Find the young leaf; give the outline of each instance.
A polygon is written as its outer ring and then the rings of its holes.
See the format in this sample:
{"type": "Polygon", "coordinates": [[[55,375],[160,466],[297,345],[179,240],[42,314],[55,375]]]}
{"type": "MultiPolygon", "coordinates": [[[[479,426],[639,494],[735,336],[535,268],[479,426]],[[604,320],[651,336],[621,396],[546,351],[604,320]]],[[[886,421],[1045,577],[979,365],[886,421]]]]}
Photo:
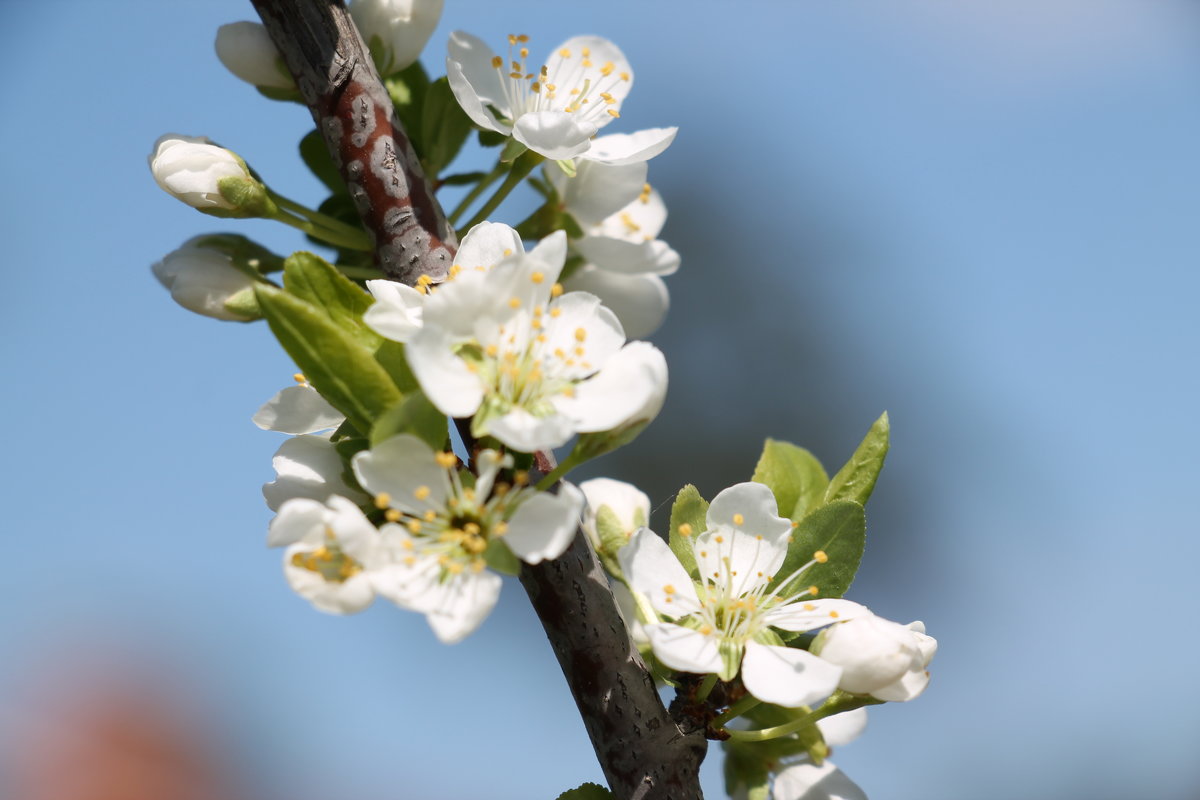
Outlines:
{"type": "Polygon", "coordinates": [[[677,495],[672,507],[669,532],[669,545],[686,570],[691,574],[695,574],[697,567],[692,546],[693,539],[706,530],[706,516],[709,504],[699,493],[695,486],[689,484],[682,488],[677,495]],[[681,526],[685,526],[684,531],[680,531],[681,526]]]}
{"type": "Polygon", "coordinates": [[[435,176],[455,159],[473,128],[473,123],[462,109],[449,86],[447,78],[443,77],[432,83],[425,94],[421,119],[421,131],[420,141],[425,145],[421,155],[430,176],[435,176]]]}
{"type": "Polygon", "coordinates": [[[611,791],[604,787],[594,783],[588,782],[574,789],[569,790],[558,796],[557,800],[612,800],[613,796],[611,791]]]}
{"type": "Polygon", "coordinates": [[[329,154],[327,146],[319,131],[314,129],[301,139],[299,146],[299,151],[302,159],[317,178],[334,194],[347,192],[346,186],[333,161],[329,154]]]}
{"type": "Polygon", "coordinates": [[[401,433],[410,433],[418,437],[436,451],[445,449],[448,433],[448,424],[446,416],[436,409],[428,399],[420,392],[415,392],[405,397],[402,401],[379,417],[370,432],[370,446],[376,446],[385,440],[401,433]]]}
{"type": "Polygon", "coordinates": [[[342,274],[333,266],[317,255],[304,251],[294,253],[285,260],[283,281],[285,289],[291,294],[323,312],[332,322],[367,348],[373,350],[382,343],[382,337],[364,324],[362,315],[374,302],[372,296],[342,274]]]}
{"type": "Polygon", "coordinates": [[[780,514],[795,520],[801,519],[821,501],[828,482],[826,473],[819,461],[808,451],[790,443],[767,439],[763,451],[751,480],[769,486],[775,496],[780,514]]]}
{"type": "Polygon", "coordinates": [[[401,394],[387,373],[366,347],[329,318],[325,312],[288,293],[261,283],[255,289],[260,306],[274,335],[311,384],[360,431],[370,431],[375,420],[401,401],[401,394]]]}
{"type": "Polygon", "coordinates": [[[813,558],[815,551],[823,551],[827,557],[827,562],[815,564],[800,576],[790,581],[780,594],[786,597],[792,596],[810,586],[818,586],[818,597],[840,598],[849,587],[859,566],[865,544],[865,514],[861,505],[851,501],[837,500],[814,511],[804,518],[795,530],[784,563],[778,571],[772,588],[788,578],[798,569],[813,558]]]}
{"type": "Polygon", "coordinates": [[[887,412],[884,412],[874,423],[850,459],[831,479],[825,492],[824,501],[828,503],[839,500],[850,500],[864,506],[872,492],[889,448],[890,425],[887,412]]]}

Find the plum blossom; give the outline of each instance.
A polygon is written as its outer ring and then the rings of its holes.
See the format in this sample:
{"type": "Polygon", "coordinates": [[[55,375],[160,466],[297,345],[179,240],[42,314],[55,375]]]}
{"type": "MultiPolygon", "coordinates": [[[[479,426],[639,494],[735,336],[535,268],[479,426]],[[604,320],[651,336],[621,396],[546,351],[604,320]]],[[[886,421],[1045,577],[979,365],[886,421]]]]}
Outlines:
{"type": "Polygon", "coordinates": [[[386,76],[404,69],[417,61],[423,49],[437,26],[443,10],[443,0],[352,0],[349,6],[350,14],[368,46],[381,74],[386,76]]]}
{"type": "Polygon", "coordinates": [[[218,185],[222,179],[233,178],[256,183],[242,160],[230,151],[214,144],[205,137],[189,137],[176,134],[166,134],[158,139],[148,159],[154,179],[163,190],[192,207],[202,210],[236,211],[238,207],[221,193],[218,185]]]}
{"type": "Polygon", "coordinates": [[[218,319],[233,321],[249,321],[258,317],[254,310],[239,303],[241,299],[252,296],[254,286],[259,280],[251,270],[239,268],[232,256],[215,247],[206,246],[204,242],[208,237],[201,236],[193,238],[152,266],[152,272],[179,305],[195,313],[218,319]]]}
{"type": "Polygon", "coordinates": [[[868,615],[831,626],[818,637],[813,648],[823,658],[842,667],[843,673],[838,687],[854,694],[868,694],[880,700],[901,702],[913,699],[923,692],[930,680],[927,668],[937,649],[937,640],[925,634],[924,624],[918,620],[906,626],[874,615],[868,615]]]}
{"type": "Polygon", "coordinates": [[[265,27],[260,22],[240,21],[219,26],[215,42],[215,50],[219,60],[236,77],[258,87],[280,89],[295,89],[295,83],[265,27]]]}
{"type": "Polygon", "coordinates": [[[510,34],[507,59],[495,54],[482,40],[458,30],[450,36],[447,75],[451,89],[467,115],[480,126],[507,135],[548,159],[563,160],[581,157],[611,164],[626,164],[649,159],[666,148],[675,137],[675,128],[653,129],[592,141],[598,130],[620,116],[620,108],[632,85],[634,72],[622,52],[611,41],[595,36],[576,36],[559,45],[539,68],[529,61],[528,36],[510,34]]]}
{"type": "Polygon", "coordinates": [[[424,614],[440,641],[452,643],[471,633],[490,612],[499,597],[501,576],[487,569],[487,558],[497,548],[505,548],[522,561],[533,564],[560,556],[575,536],[583,501],[580,491],[565,482],[557,495],[522,487],[523,472],[514,484],[498,483],[499,472],[512,467],[512,457],[487,449],[477,456],[475,483],[464,482],[455,454],[435,451],[411,434],[401,434],[357,455],[351,461],[356,478],[371,495],[387,521],[380,530],[383,551],[382,566],[372,574],[374,589],[400,606],[424,614]]]}
{"type": "Polygon", "coordinates": [[[558,230],[527,253],[515,252],[490,270],[482,265],[458,270],[425,301],[422,326],[406,347],[411,367],[428,399],[443,413],[458,418],[472,417],[472,432],[476,437],[493,436],[513,449],[528,452],[560,446],[577,433],[600,433],[651,420],[661,407],[667,382],[665,358],[655,347],[642,342],[626,343],[624,331],[614,314],[593,295],[582,292],[565,293],[557,281],[566,257],[566,237],[558,230]]]}
{"type": "Polygon", "coordinates": [[[785,647],[770,627],[802,633],[869,613],[862,605],[839,599],[811,599],[815,586],[786,598],[780,594],[812,565],[827,559],[819,550],[811,561],[768,590],[785,559],[792,528],[790,520],[779,517],[772,490],[758,483],[741,483],[720,492],[707,511],[706,530],[691,540],[700,579],[694,581],[667,545],[649,529],[640,529],[617,556],[632,589],[644,597],[655,612],[671,621],[646,624],[645,631],[660,662],[673,669],[698,673],[714,673],[727,682],[740,672],[745,688],[759,700],[789,707],[808,705],[831,694],[837,687],[842,668],[801,649],[785,647]]]}

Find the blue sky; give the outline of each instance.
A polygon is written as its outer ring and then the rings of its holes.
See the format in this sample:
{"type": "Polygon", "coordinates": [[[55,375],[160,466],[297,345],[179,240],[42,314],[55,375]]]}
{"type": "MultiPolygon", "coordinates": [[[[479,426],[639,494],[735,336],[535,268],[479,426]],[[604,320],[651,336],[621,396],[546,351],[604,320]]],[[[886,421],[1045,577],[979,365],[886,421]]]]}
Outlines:
{"type": "MultiPolygon", "coordinates": [[[[851,595],[892,619],[923,619],[941,643],[930,691],[910,705],[877,709],[867,735],[834,759],[876,799],[1195,797],[1200,711],[1194,698],[1197,524],[1189,502],[1196,477],[1200,179],[1197,11],[1185,0],[1044,0],[1040,2],[682,2],[526,5],[451,1],[424,60],[438,71],[447,32],[461,27],[498,44],[507,32],[530,33],[535,54],[578,32],[609,36],[628,54],[637,79],[617,130],[679,124],[679,141],[651,164],[651,178],[672,211],[664,236],[682,255],[669,322],[654,339],[670,361],[672,388],[664,414],[636,444],[588,469],[641,484],[658,504],[689,481],[709,495],[749,476],[763,437],[794,440],[835,467],[882,409],[892,414],[893,452],[869,511],[868,554],[851,595]]],[[[294,153],[310,122],[303,108],[267,101],[224,71],[211,52],[217,25],[254,16],[248,2],[56,1],[5,7],[0,62],[12,81],[0,157],[8,266],[0,307],[10,429],[4,494],[11,559],[0,585],[0,702],[20,710],[0,731],[11,738],[38,708],[21,699],[47,665],[91,651],[156,669],[201,698],[230,755],[263,797],[546,798],[599,773],[552,656],[517,583],[506,585],[499,609],[477,634],[451,649],[438,645],[420,618],[382,605],[352,619],[326,618],[289,593],[264,542],[269,514],[258,493],[279,440],[252,427],[248,418],[294,371],[262,327],[215,323],[178,309],[151,277],[148,265],[196,233],[236,229],[282,252],[306,246],[290,231],[264,223],[206,219],[159,192],[144,157],[162,132],[207,135],[238,151],[283,194],[316,204],[322,196],[294,153]]],[[[515,196],[496,217],[515,223],[533,200],[515,196]]],[[[706,769],[710,796],[720,796],[715,755],[706,769]]]]}

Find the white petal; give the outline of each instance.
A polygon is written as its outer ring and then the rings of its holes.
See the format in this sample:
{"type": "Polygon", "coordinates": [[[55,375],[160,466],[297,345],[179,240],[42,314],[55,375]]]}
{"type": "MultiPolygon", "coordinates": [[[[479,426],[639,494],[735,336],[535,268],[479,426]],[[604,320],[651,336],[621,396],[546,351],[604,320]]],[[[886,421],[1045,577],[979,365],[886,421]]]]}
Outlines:
{"type": "Polygon", "coordinates": [[[767,612],[764,618],[768,625],[791,631],[811,631],[838,622],[842,622],[864,616],[873,616],[866,607],[852,601],[834,598],[827,599],[797,599],[767,612]]]}
{"type": "Polygon", "coordinates": [[[386,495],[390,506],[418,516],[426,510],[444,508],[451,489],[446,470],[437,464],[434,452],[425,442],[410,434],[399,434],[366,451],[356,454],[352,460],[352,468],[360,484],[375,497],[386,495]]]}
{"type": "MultiPolygon", "coordinates": [[[[453,351],[455,342],[442,331],[430,328],[427,324],[409,344],[406,352],[411,367],[427,397],[438,410],[452,417],[469,417],[475,413],[483,399],[483,387],[479,379],[453,351]]],[[[446,287],[437,293],[442,294],[453,287],[446,287]]]]}
{"type": "Polygon", "coordinates": [[[616,45],[609,40],[594,36],[576,36],[553,50],[546,62],[546,73],[545,83],[555,85],[558,97],[572,103],[575,108],[573,113],[600,127],[610,123],[619,113],[623,101],[630,91],[633,77],[632,69],[624,55],[616,45]],[[578,90],[578,94],[571,94],[572,90],[578,90]]]}
{"type": "Polygon", "coordinates": [[[327,435],[303,435],[290,438],[279,447],[272,460],[272,465],[277,474],[276,480],[263,485],[262,492],[269,508],[277,511],[285,501],[295,498],[305,498],[323,502],[332,494],[358,499],[359,494],[348,487],[342,477],[344,467],[341,459],[327,435]]]}
{"type": "Polygon", "coordinates": [[[663,280],[656,275],[626,275],[618,274],[586,264],[563,283],[567,292],[582,291],[596,295],[602,303],[616,314],[628,338],[638,339],[647,337],[660,327],[669,308],[669,293],[663,280]]]}
{"type": "Polygon", "coordinates": [[[586,232],[592,236],[601,236],[636,243],[651,241],[659,236],[667,219],[667,208],[658,191],[651,188],[649,192],[640,192],[638,196],[615,213],[607,217],[586,232]]]}
{"type": "Polygon", "coordinates": [[[315,532],[318,536],[324,531],[327,509],[323,503],[301,498],[287,501],[280,507],[279,511],[270,524],[268,535],[268,546],[273,547],[289,545],[300,542],[315,532]]]}
{"type": "Polygon", "coordinates": [[[538,417],[521,408],[515,408],[506,414],[488,421],[486,427],[486,432],[514,450],[527,453],[556,448],[566,443],[576,431],[571,419],[567,416],[556,413],[545,416],[538,417]]]}
{"type": "Polygon", "coordinates": [[[649,497],[635,486],[625,482],[602,477],[588,480],[581,483],[579,487],[586,499],[588,518],[593,519],[602,506],[608,506],[620,522],[625,530],[630,533],[648,522],[651,511],[651,503],[649,497]]]}
{"type": "Polygon", "coordinates": [[[473,337],[478,319],[494,317],[500,305],[498,298],[507,296],[499,292],[499,283],[507,273],[485,272],[471,270],[440,286],[425,300],[422,326],[426,328],[438,330],[454,341],[464,341],[473,337]]]}
{"type": "Polygon", "coordinates": [[[664,151],[673,142],[678,129],[675,127],[647,129],[628,134],[611,134],[594,139],[590,148],[584,155],[585,159],[608,165],[625,165],[644,162],[664,151]]]}
{"type": "Polygon", "coordinates": [[[548,361],[547,370],[566,378],[580,379],[594,373],[605,365],[621,348],[625,341],[625,333],[613,311],[602,306],[598,297],[584,292],[571,292],[561,296],[551,303],[543,332],[546,337],[540,351],[548,361]],[[548,357],[561,351],[567,356],[548,357]]]}
{"type": "Polygon", "coordinates": [[[338,427],[345,421],[345,417],[328,403],[315,389],[306,385],[286,387],[274,396],[257,411],[251,420],[261,429],[293,434],[309,434],[338,427]]]}
{"type": "Polygon", "coordinates": [[[374,599],[374,592],[370,581],[366,573],[361,572],[342,582],[326,581],[318,574],[302,567],[296,567],[290,563],[291,556],[301,551],[290,547],[285,553],[284,570],[286,579],[293,590],[312,603],[314,607],[323,612],[334,614],[345,614],[356,613],[368,607],[374,599]]]}
{"type": "Polygon", "coordinates": [[[618,562],[632,589],[645,596],[656,611],[669,617],[678,618],[699,611],[701,607],[692,579],[668,545],[648,528],[643,527],[634,533],[628,544],[618,551],[618,562]]]}
{"type": "Polygon", "coordinates": [[[218,28],[215,44],[216,54],[223,65],[233,74],[242,80],[257,86],[284,89],[294,89],[296,84],[283,65],[282,58],[262,23],[241,21],[223,25],[218,28]]]}
{"type": "Polygon", "coordinates": [[[567,253],[567,238],[564,231],[560,230],[554,232],[540,240],[529,254],[530,258],[538,262],[538,267],[547,270],[546,281],[552,283],[557,280],[565,261],[567,253]]]}
{"type": "Polygon", "coordinates": [[[772,800],[867,800],[866,794],[832,763],[826,760],[823,765],[818,766],[805,762],[788,765],[776,775],[772,788],[772,800]]]}
{"type": "Polygon", "coordinates": [[[652,240],[635,243],[602,236],[588,236],[575,242],[575,247],[582,256],[597,267],[619,274],[634,275],[642,274],[669,275],[677,271],[681,262],[681,256],[662,240],[652,240]]]}
{"type": "Polygon", "coordinates": [[[582,493],[570,483],[563,483],[557,496],[543,492],[523,501],[509,522],[509,530],[503,539],[516,555],[526,563],[535,564],[556,558],[571,544],[579,525],[583,502],[582,493]]]}
{"type": "Polygon", "coordinates": [[[366,568],[373,567],[380,544],[379,532],[356,504],[346,498],[335,495],[328,498],[326,504],[331,513],[327,517],[327,526],[335,535],[343,551],[366,568]]]}
{"type": "Polygon", "coordinates": [[[722,663],[716,638],[685,627],[668,623],[644,625],[645,632],[651,643],[655,656],[665,665],[672,669],[700,674],[717,673],[721,670],[722,663]]]}
{"type": "Polygon", "coordinates": [[[721,527],[714,530],[707,531],[696,538],[694,548],[696,553],[697,567],[704,579],[729,588],[733,596],[740,597],[769,583],[786,556],[786,540],[775,540],[731,528],[721,527]]]}
{"type": "Polygon", "coordinates": [[[926,688],[930,680],[930,674],[922,668],[914,668],[905,673],[899,680],[894,683],[872,692],[872,696],[882,700],[893,702],[906,702],[919,696],[926,688]]]}
{"type": "Polygon", "coordinates": [[[619,166],[610,166],[582,159],[577,167],[577,175],[570,179],[558,168],[550,166],[543,171],[558,191],[567,211],[583,226],[597,224],[636,200],[643,190],[648,170],[647,165],[643,162],[619,166]]]}
{"type": "Polygon", "coordinates": [[[524,254],[524,248],[520,237],[514,229],[502,223],[484,222],[471,228],[461,241],[453,262],[468,271],[482,266],[485,270],[490,269],[507,257],[524,254]]]}
{"type": "Polygon", "coordinates": [[[844,745],[858,738],[866,728],[868,721],[868,713],[866,708],[859,708],[821,719],[816,723],[827,745],[832,748],[844,745]]]}
{"type": "Polygon", "coordinates": [[[447,76],[449,85],[460,105],[470,118],[480,126],[506,134],[510,133],[510,128],[497,120],[488,106],[495,106],[503,115],[511,117],[512,111],[507,104],[499,73],[492,65],[493,51],[480,39],[462,31],[454,31],[448,41],[447,76]]]}
{"type": "Polygon", "coordinates": [[[475,630],[490,613],[497,601],[502,585],[500,576],[489,571],[477,573],[463,572],[448,582],[438,585],[439,601],[436,609],[427,613],[427,621],[440,641],[448,644],[458,642],[475,630]]]}
{"type": "Polygon", "coordinates": [[[575,387],[574,397],[557,396],[553,402],[560,411],[573,419],[578,432],[596,432],[612,430],[630,423],[652,420],[661,408],[667,388],[666,361],[657,348],[645,342],[632,342],[606,361],[598,373],[575,387]]]}
{"type": "Polygon", "coordinates": [[[366,287],[375,298],[375,302],[363,315],[364,323],[381,335],[393,341],[406,342],[413,337],[422,325],[425,296],[413,288],[398,282],[389,280],[371,280],[366,282],[366,287]]]}
{"type": "Polygon", "coordinates": [[[571,114],[559,111],[539,111],[523,114],[515,122],[511,136],[532,150],[550,159],[561,160],[572,158],[588,150],[591,138],[596,132],[596,125],[579,119],[571,114]]]}
{"type": "Polygon", "coordinates": [[[786,707],[809,705],[829,696],[837,689],[842,669],[806,651],[795,648],[767,645],[751,641],[746,643],[741,672],[743,681],[748,691],[762,701],[786,707]]]}
{"type": "Polygon", "coordinates": [[[761,483],[745,482],[730,487],[722,491],[713,499],[706,516],[707,528],[711,530],[721,527],[736,528],[777,542],[789,536],[792,530],[791,521],[779,516],[776,499],[770,489],[761,483]]]}

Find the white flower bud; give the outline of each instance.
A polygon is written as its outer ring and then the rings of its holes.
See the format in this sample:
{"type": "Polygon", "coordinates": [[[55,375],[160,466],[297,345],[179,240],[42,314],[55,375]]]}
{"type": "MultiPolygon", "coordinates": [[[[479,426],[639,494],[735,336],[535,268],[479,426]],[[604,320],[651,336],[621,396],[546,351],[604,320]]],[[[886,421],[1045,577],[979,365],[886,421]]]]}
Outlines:
{"type": "Polygon", "coordinates": [[[223,178],[237,178],[254,181],[243,162],[232,152],[213,144],[206,138],[166,134],[158,139],[148,161],[155,180],[162,189],[190,206],[202,210],[217,210],[236,211],[237,206],[221,195],[218,184],[223,178]]]}
{"type": "Polygon", "coordinates": [[[843,671],[838,685],[841,690],[857,694],[868,694],[883,700],[902,701],[913,699],[923,691],[929,679],[926,669],[936,650],[936,640],[923,634],[924,626],[919,621],[906,626],[869,614],[833,625],[819,636],[812,651],[824,660],[841,667],[843,671]]]}
{"type": "Polygon", "coordinates": [[[594,478],[578,485],[588,502],[582,526],[597,551],[614,555],[619,548],[628,542],[634,532],[639,528],[648,525],[651,506],[648,496],[631,484],[607,478],[594,478]]]}
{"type": "Polygon", "coordinates": [[[294,89],[295,85],[265,27],[260,22],[240,21],[220,26],[215,41],[215,49],[219,60],[233,75],[255,86],[280,89],[294,89]]]}
{"type": "Polygon", "coordinates": [[[151,269],[162,285],[170,291],[173,299],[183,307],[202,315],[230,321],[247,321],[258,318],[254,314],[237,311],[229,307],[229,302],[237,296],[241,299],[251,292],[256,281],[254,277],[235,266],[231,257],[217,250],[196,245],[197,238],[168,254],[151,269]]]}
{"type": "Polygon", "coordinates": [[[349,10],[381,73],[386,76],[402,70],[416,62],[438,23],[443,9],[443,0],[352,0],[349,10]]]}

